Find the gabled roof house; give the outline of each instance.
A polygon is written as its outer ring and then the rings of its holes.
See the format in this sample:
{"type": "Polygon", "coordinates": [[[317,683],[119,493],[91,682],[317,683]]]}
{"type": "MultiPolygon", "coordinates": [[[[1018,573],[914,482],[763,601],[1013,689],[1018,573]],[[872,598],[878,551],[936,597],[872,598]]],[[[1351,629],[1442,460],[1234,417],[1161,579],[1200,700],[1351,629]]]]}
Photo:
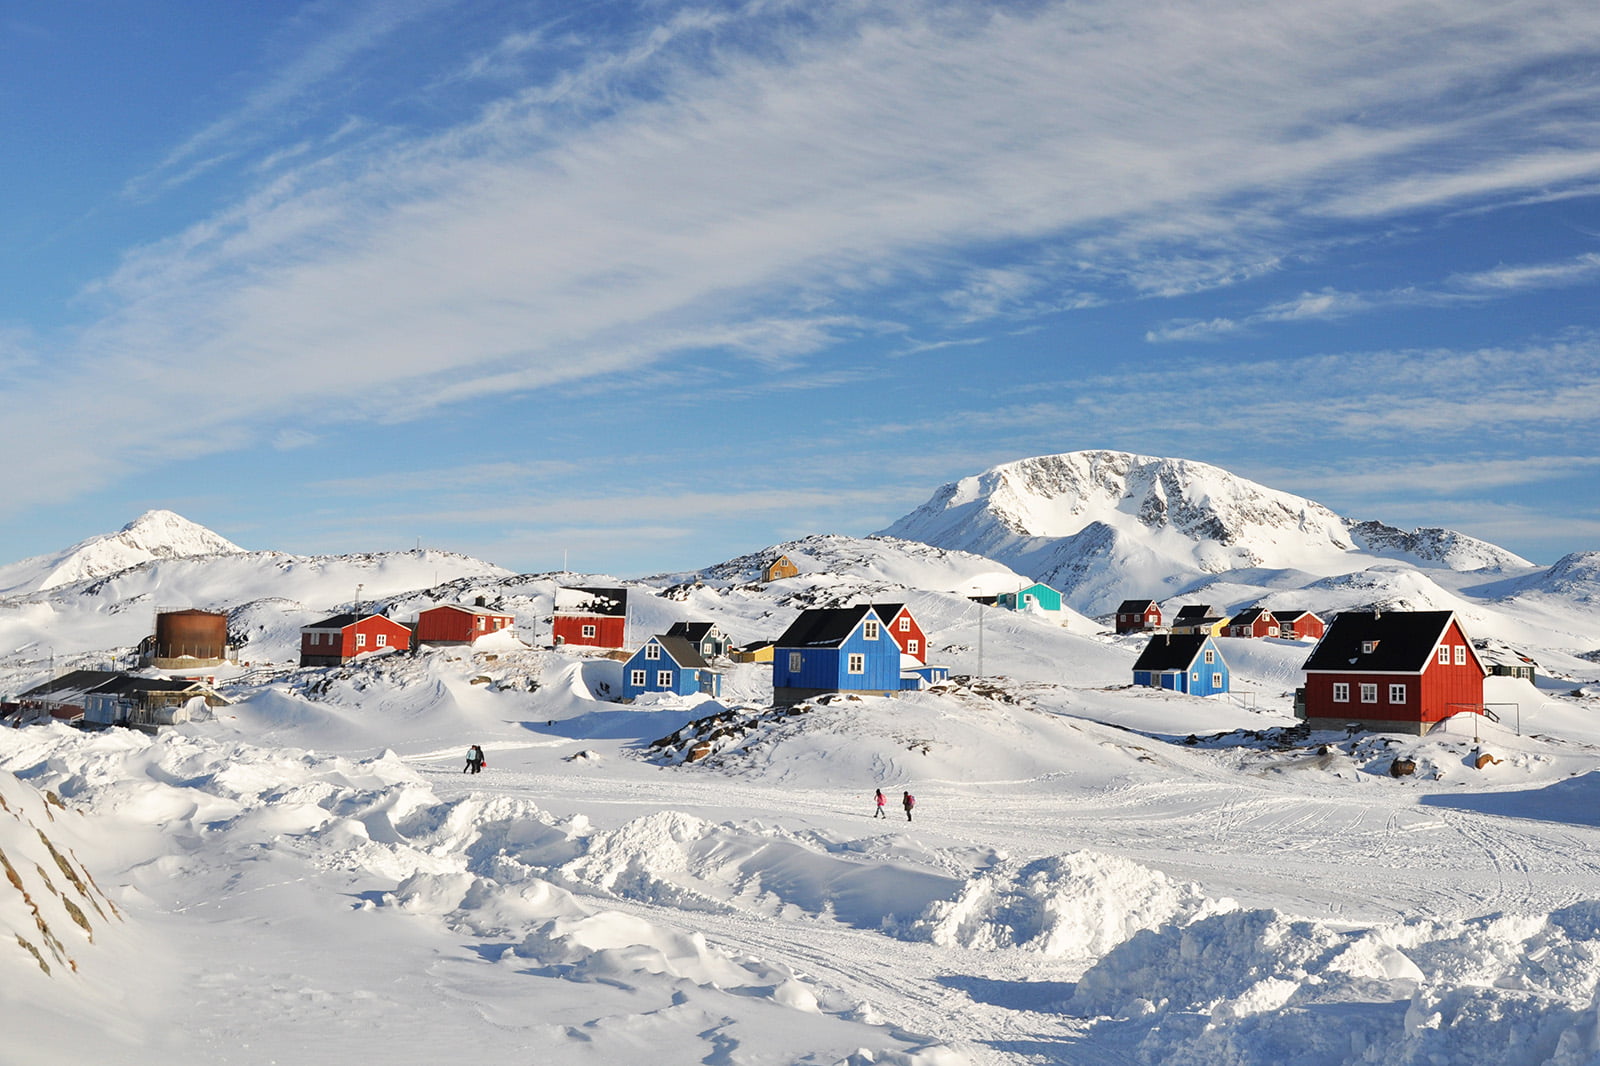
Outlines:
{"type": "Polygon", "coordinates": [[[1312,728],[1341,729],[1355,725],[1379,731],[1423,735],[1444,719],[1463,711],[1482,712],[1484,666],[1454,613],[1449,611],[1373,611],[1338,613],[1304,664],[1306,680],[1296,707],[1312,728]]]}
{"type": "Polygon", "coordinates": [[[623,669],[623,697],[631,700],[646,692],[667,692],[683,695],[705,694],[714,698],[720,696],[721,673],[711,668],[699,651],[688,641],[680,637],[668,635],[657,635],[652,637],[629,658],[623,669]]]}
{"type": "Polygon", "coordinates": [[[887,631],[884,622],[871,605],[858,605],[850,607],[806,609],[774,643],[773,668],[774,701],[779,704],[790,704],[827,693],[846,691],[881,695],[901,690],[901,649],[887,631]]]}
{"type": "Polygon", "coordinates": [[[1154,635],[1133,665],[1133,684],[1199,696],[1210,696],[1228,692],[1230,687],[1230,671],[1214,637],[1209,632],[1154,635]]]}

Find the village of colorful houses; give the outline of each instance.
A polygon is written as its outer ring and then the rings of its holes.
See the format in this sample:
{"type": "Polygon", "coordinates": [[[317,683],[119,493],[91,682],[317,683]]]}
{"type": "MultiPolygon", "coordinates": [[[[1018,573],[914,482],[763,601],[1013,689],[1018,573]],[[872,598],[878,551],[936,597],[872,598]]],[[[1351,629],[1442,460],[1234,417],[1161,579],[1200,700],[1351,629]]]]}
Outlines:
{"type": "MultiPolygon", "coordinates": [[[[1533,680],[1533,662],[1502,646],[1472,639],[1451,611],[1344,611],[1326,620],[1311,611],[1251,607],[1230,615],[1210,604],[1181,604],[1170,619],[1154,599],[1127,599],[1115,611],[1114,634],[1148,637],[1132,668],[1131,684],[1204,699],[1231,691],[1225,644],[1231,640],[1269,639],[1307,643],[1304,684],[1295,691],[1294,715],[1312,728],[1361,728],[1421,735],[1458,712],[1494,713],[1483,702],[1483,677],[1498,673],[1533,680]]],[[[722,663],[770,663],[774,706],[782,707],[840,695],[890,695],[947,683],[950,668],[928,662],[929,636],[905,602],[860,603],[852,606],[804,609],[781,634],[738,645],[712,621],[681,621],[629,648],[628,589],[620,587],[556,587],[552,600],[549,646],[622,659],[622,703],[653,693],[722,697],[722,663]]],[[[190,720],[226,702],[214,689],[207,671],[231,660],[226,614],[185,609],[157,614],[155,632],[138,648],[139,664],[166,672],[164,678],[109,670],[72,670],[0,705],[0,720],[16,726],[49,718],[88,728],[124,726],[149,730],[190,720]]],[[[301,627],[299,665],[303,668],[344,666],[374,655],[410,652],[428,646],[469,646],[485,636],[515,630],[516,618],[478,599],[473,605],[446,603],[421,611],[408,623],[376,610],[338,614],[301,627]]],[[[1041,582],[992,596],[968,597],[984,608],[1065,618],[1061,593],[1041,582]]],[[[800,573],[788,556],[778,555],[762,569],[761,583],[781,582],[800,573]]]]}

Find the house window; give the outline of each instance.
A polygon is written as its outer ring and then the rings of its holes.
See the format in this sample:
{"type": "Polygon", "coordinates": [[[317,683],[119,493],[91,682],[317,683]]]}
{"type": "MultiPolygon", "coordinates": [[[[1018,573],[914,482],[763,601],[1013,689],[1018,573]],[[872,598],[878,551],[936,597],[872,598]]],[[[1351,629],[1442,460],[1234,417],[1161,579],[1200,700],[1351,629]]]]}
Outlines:
{"type": "Polygon", "coordinates": [[[1455,665],[1466,665],[1467,660],[1466,653],[1466,645],[1455,645],[1454,659],[1455,665]]]}
{"type": "Polygon", "coordinates": [[[375,638],[375,645],[378,647],[383,647],[387,646],[387,634],[378,634],[375,638]]]}
{"type": "Polygon", "coordinates": [[[1390,704],[1401,705],[1406,704],[1406,684],[1391,684],[1389,686],[1388,700],[1390,704]]]}
{"type": "Polygon", "coordinates": [[[792,673],[799,673],[802,668],[802,653],[798,652],[791,652],[789,655],[789,671],[792,673]]]}
{"type": "Polygon", "coordinates": [[[631,686],[638,688],[643,688],[646,684],[647,671],[642,669],[631,670],[630,681],[631,686]]]}
{"type": "Polygon", "coordinates": [[[1360,699],[1363,704],[1377,704],[1377,691],[1378,687],[1376,683],[1362,683],[1360,686],[1360,699]]]}
{"type": "Polygon", "coordinates": [[[671,670],[659,670],[657,673],[657,683],[658,687],[669,688],[673,687],[673,678],[671,670]]]}
{"type": "Polygon", "coordinates": [[[362,633],[356,633],[356,647],[361,648],[365,646],[366,642],[366,634],[362,633]]]}
{"type": "Polygon", "coordinates": [[[582,626],[581,632],[583,637],[590,638],[595,637],[597,632],[595,625],[590,624],[586,624],[582,626]]]}
{"type": "Polygon", "coordinates": [[[645,659],[658,660],[660,656],[661,649],[659,645],[652,643],[645,647],[645,659]]]}
{"type": "Polygon", "coordinates": [[[879,622],[869,620],[864,623],[863,632],[864,639],[869,640],[875,640],[879,639],[879,622]]]}
{"type": "Polygon", "coordinates": [[[907,640],[907,654],[916,655],[920,654],[920,641],[914,638],[907,640]]]}
{"type": "Polygon", "coordinates": [[[481,631],[485,629],[486,619],[481,616],[476,617],[476,628],[481,631]]]}
{"type": "Polygon", "coordinates": [[[1437,651],[1437,663],[1447,665],[1450,663],[1450,647],[1447,645],[1440,645],[1437,651]]]}
{"type": "Polygon", "coordinates": [[[1362,641],[1362,654],[1372,654],[1378,646],[1378,641],[1374,640],[1362,641]]]}
{"type": "Polygon", "coordinates": [[[1267,627],[1269,636],[1276,637],[1280,635],[1280,627],[1275,625],[1267,627]]]}
{"type": "Polygon", "coordinates": [[[1211,683],[1213,688],[1221,689],[1222,684],[1222,673],[1213,673],[1211,683]]]}
{"type": "Polygon", "coordinates": [[[1337,682],[1332,685],[1332,698],[1334,702],[1345,703],[1349,702],[1350,692],[1349,683],[1337,682]]]}
{"type": "Polygon", "coordinates": [[[906,633],[911,631],[910,618],[903,617],[898,620],[898,627],[900,632],[906,633]]]}
{"type": "Polygon", "coordinates": [[[1207,649],[1204,653],[1204,662],[1209,665],[1215,663],[1215,651],[1211,649],[1207,649]]]}
{"type": "Polygon", "coordinates": [[[847,671],[850,674],[864,674],[864,655],[860,653],[853,653],[848,656],[847,671]]]}

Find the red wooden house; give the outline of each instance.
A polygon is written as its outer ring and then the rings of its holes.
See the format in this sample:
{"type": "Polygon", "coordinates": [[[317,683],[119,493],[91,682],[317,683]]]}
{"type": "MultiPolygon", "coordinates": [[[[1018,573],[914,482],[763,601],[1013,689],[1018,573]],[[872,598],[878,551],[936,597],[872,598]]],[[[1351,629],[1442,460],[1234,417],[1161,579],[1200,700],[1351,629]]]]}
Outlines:
{"type": "Polygon", "coordinates": [[[871,605],[883,622],[887,632],[899,647],[902,654],[911,656],[921,663],[926,664],[927,654],[927,641],[925,633],[904,603],[883,603],[871,605]]]}
{"type": "Polygon", "coordinates": [[[625,648],[626,637],[627,591],[622,588],[600,588],[579,587],[556,589],[553,619],[553,640],[555,644],[615,649],[625,648]]]}
{"type": "Polygon", "coordinates": [[[1280,624],[1272,612],[1260,607],[1250,607],[1232,617],[1225,626],[1223,635],[1231,637],[1262,638],[1280,636],[1280,624]]]}
{"type": "Polygon", "coordinates": [[[1459,712],[1482,710],[1484,667],[1452,611],[1381,612],[1338,613],[1305,664],[1306,680],[1299,707],[1311,728],[1342,729],[1353,723],[1378,731],[1424,734],[1440,721],[1459,712]]]}
{"type": "Polygon", "coordinates": [[[302,628],[301,666],[341,665],[362,654],[387,650],[408,650],[413,632],[409,627],[380,614],[358,615],[346,612],[302,628]]]}
{"type": "Polygon", "coordinates": [[[475,606],[446,604],[418,613],[416,638],[420,643],[441,644],[470,644],[480,637],[513,628],[515,616],[487,609],[481,596],[475,606]]]}
{"type": "Polygon", "coordinates": [[[1117,609],[1115,624],[1115,632],[1119,634],[1133,632],[1141,632],[1157,630],[1163,625],[1163,617],[1159,605],[1152,599],[1130,599],[1122,602],[1117,609]]]}
{"type": "Polygon", "coordinates": [[[1320,640],[1326,632],[1326,624],[1319,616],[1310,611],[1295,609],[1280,609],[1274,613],[1280,627],[1280,635],[1287,639],[1308,639],[1320,640]]]}

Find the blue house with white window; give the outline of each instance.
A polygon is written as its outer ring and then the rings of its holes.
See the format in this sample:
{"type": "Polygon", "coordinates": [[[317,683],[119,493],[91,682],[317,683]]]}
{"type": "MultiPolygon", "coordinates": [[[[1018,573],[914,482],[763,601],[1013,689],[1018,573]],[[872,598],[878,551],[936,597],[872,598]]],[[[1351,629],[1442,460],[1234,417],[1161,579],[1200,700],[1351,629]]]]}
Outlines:
{"type": "Polygon", "coordinates": [[[696,648],[682,637],[658,635],[653,637],[629,658],[623,669],[623,697],[630,700],[646,692],[668,692],[684,696],[702,694],[715,698],[720,696],[721,673],[712,669],[696,648]]]}
{"type": "Polygon", "coordinates": [[[825,694],[839,692],[882,695],[902,690],[901,651],[884,621],[870,604],[844,608],[806,609],[774,644],[773,665],[774,702],[783,706],[825,694]]]}
{"type": "Polygon", "coordinates": [[[1200,696],[1209,696],[1228,692],[1230,687],[1229,669],[1213,637],[1208,632],[1177,634],[1161,634],[1153,637],[1133,666],[1133,684],[1200,696]]]}

